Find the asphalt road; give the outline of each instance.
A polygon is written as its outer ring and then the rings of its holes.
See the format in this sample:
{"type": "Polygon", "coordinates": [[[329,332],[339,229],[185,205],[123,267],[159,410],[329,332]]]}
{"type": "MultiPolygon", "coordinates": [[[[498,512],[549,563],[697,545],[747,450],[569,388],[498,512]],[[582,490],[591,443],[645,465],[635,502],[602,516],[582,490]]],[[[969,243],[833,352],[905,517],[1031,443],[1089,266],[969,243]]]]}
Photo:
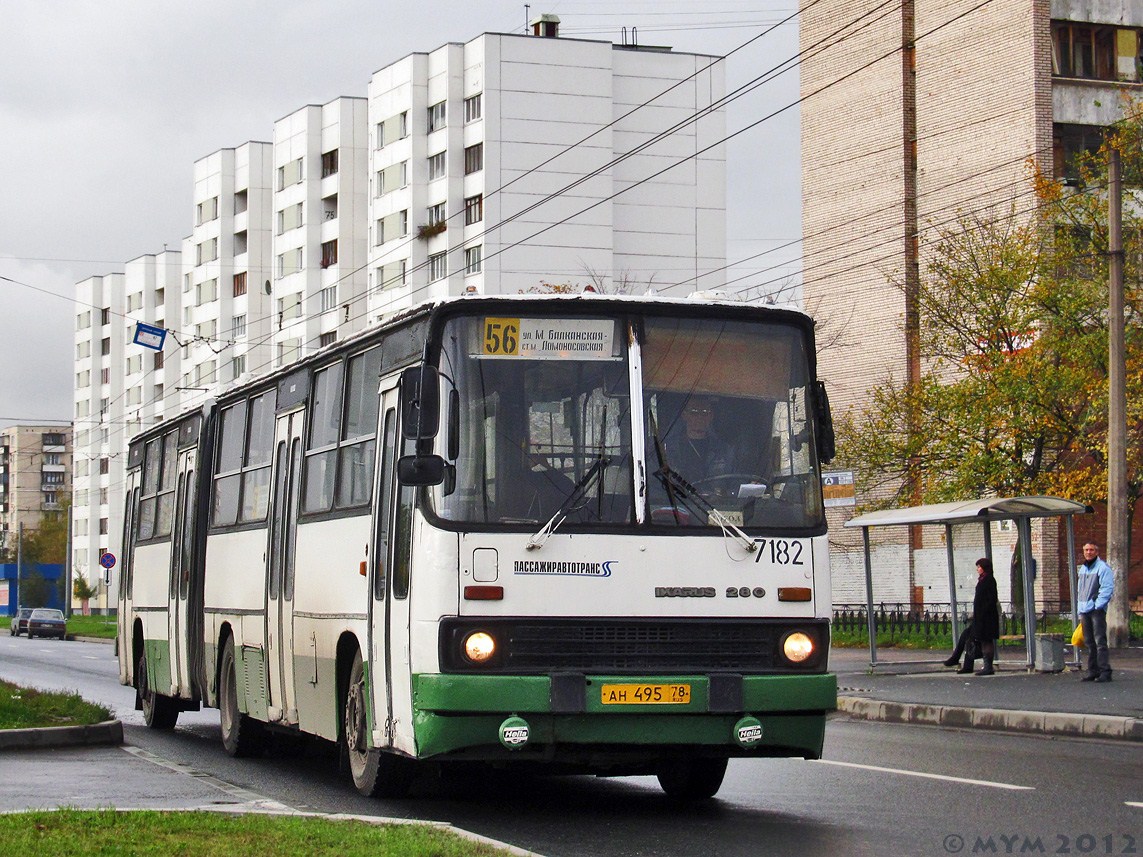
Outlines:
{"type": "MultiPolygon", "coordinates": [[[[731,855],[1122,854],[1143,853],[1143,748],[1128,743],[999,734],[832,719],[827,728],[825,761],[733,760],[717,800],[683,809],[666,801],[653,777],[608,780],[586,777],[520,779],[482,769],[443,776],[428,771],[407,801],[376,801],[357,796],[328,745],[311,746],[252,760],[233,760],[222,750],[215,711],[182,714],[173,733],[149,731],[133,708],[134,691],[120,686],[110,645],[32,640],[0,636],[0,677],[34,686],[71,689],[111,706],[125,725],[128,747],[201,774],[193,778],[145,763],[117,748],[52,752],[52,763],[74,771],[71,805],[150,805],[157,801],[250,802],[261,798],[297,809],[439,820],[546,855],[731,855]],[[140,765],[163,773],[163,795],[133,793],[130,773],[140,765]]],[[[23,752],[0,758],[0,782],[18,779],[21,769],[44,757],[23,752]]]]}

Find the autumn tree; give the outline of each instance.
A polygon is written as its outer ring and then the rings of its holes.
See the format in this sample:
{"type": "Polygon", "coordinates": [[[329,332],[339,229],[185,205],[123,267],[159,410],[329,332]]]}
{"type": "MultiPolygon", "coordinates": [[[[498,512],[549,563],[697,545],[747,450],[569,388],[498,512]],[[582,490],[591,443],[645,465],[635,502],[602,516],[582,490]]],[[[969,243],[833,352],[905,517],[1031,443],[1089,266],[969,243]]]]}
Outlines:
{"type": "MultiPolygon", "coordinates": [[[[924,503],[993,495],[1053,494],[1086,502],[1106,501],[1108,375],[1107,146],[1079,160],[1080,187],[1071,188],[1029,169],[1038,204],[1033,215],[1021,214],[1012,208],[987,215],[966,215],[940,232],[928,251],[920,289],[922,376],[914,386],[892,378],[874,391],[866,406],[839,421],[839,452],[857,471],[859,485],[887,505],[907,504],[911,476],[919,477],[924,503]]],[[[1124,204],[1128,431],[1128,499],[1131,515],[1143,488],[1143,348],[1143,219],[1139,214],[1143,200],[1143,104],[1133,104],[1108,138],[1122,153],[1125,179],[1136,204],[1124,204]]]]}

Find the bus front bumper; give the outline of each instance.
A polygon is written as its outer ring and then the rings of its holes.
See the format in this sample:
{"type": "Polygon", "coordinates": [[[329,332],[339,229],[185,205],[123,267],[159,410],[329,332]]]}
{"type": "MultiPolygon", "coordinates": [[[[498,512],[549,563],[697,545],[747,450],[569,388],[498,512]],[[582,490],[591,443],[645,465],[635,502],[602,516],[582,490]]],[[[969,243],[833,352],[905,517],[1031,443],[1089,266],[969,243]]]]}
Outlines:
{"type": "Polygon", "coordinates": [[[745,676],[732,675],[612,676],[555,675],[515,676],[420,674],[413,679],[414,723],[418,758],[449,756],[474,759],[531,759],[581,761],[594,755],[656,755],[677,751],[729,756],[780,756],[821,758],[826,714],[836,709],[837,683],[833,674],[745,676]],[[688,686],[687,702],[649,703],[627,700],[615,705],[615,687],[688,686]],[[527,740],[513,746],[502,741],[501,730],[507,719],[526,722],[527,740]],[[744,718],[760,727],[760,738],[745,746],[735,738],[744,718]]]}

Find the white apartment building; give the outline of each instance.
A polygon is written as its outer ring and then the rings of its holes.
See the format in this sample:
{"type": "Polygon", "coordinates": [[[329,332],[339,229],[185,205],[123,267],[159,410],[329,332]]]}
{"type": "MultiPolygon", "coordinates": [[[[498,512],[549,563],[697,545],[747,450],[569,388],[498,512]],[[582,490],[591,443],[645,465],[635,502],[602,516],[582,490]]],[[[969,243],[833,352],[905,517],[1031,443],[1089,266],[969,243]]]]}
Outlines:
{"type": "Polygon", "coordinates": [[[306,352],[333,342],[366,326],[364,307],[367,285],[368,112],[366,99],[343,97],[321,106],[309,105],[275,122],[273,150],[273,302],[271,316],[274,366],[291,362],[306,352]]]}
{"type": "MultiPolygon", "coordinates": [[[[221,149],[194,163],[192,227],[180,250],[136,258],[120,273],[88,278],[77,286],[74,565],[77,573],[97,580],[101,552],[119,553],[126,453],[129,438],[142,428],[202,403],[228,384],[282,365],[425,299],[470,293],[510,293],[561,287],[682,294],[723,285],[725,260],[725,111],[711,108],[726,92],[718,57],[555,37],[559,23],[548,16],[531,35],[488,34],[407,57],[372,74],[367,98],[347,97],[301,108],[275,122],[272,140],[221,149]],[[132,343],[138,320],[168,330],[160,353],[132,343]]],[[[118,577],[115,572],[101,606],[115,605],[118,577]]]]}
{"type": "Polygon", "coordinates": [[[194,166],[193,227],[190,236],[184,239],[181,284],[167,326],[177,332],[164,351],[168,354],[181,353],[181,371],[168,373],[181,408],[199,404],[220,386],[266,367],[270,357],[272,265],[271,214],[273,146],[267,142],[249,142],[238,147],[222,149],[197,161],[194,166]]]}
{"type": "Polygon", "coordinates": [[[723,285],[725,258],[725,154],[722,146],[700,152],[726,135],[723,110],[702,113],[725,93],[723,67],[713,57],[571,39],[486,33],[464,44],[447,44],[427,54],[415,53],[374,73],[369,85],[371,211],[369,316],[374,319],[428,298],[468,293],[502,294],[592,284],[606,291],[658,289],[667,294],[681,281],[680,294],[723,285]]]}

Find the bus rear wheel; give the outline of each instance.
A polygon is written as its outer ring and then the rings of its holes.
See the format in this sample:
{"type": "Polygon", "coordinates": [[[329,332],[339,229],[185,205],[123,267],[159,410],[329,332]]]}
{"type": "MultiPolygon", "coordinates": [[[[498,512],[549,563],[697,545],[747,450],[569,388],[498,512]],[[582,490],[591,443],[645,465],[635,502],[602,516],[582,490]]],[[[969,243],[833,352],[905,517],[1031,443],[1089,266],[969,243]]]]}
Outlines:
{"type": "Polygon", "coordinates": [[[343,708],[343,750],[356,788],[361,794],[371,797],[394,798],[402,797],[407,793],[414,774],[414,762],[370,746],[367,711],[368,699],[365,683],[363,660],[360,651],[356,651],[352,665],[343,708]]]}
{"type": "Polygon", "coordinates": [[[224,747],[230,756],[245,757],[257,755],[264,749],[264,733],[259,722],[240,711],[238,704],[237,692],[236,669],[233,638],[228,638],[224,646],[220,663],[219,691],[220,724],[224,747]]]}
{"type": "Polygon", "coordinates": [[[665,793],[672,799],[687,801],[705,800],[715,796],[724,780],[728,759],[694,758],[682,758],[665,761],[658,772],[658,780],[665,793]]]}
{"type": "Polygon", "coordinates": [[[143,713],[146,725],[150,728],[158,730],[166,730],[173,729],[176,724],[180,708],[172,698],[155,692],[149,685],[146,657],[144,653],[140,658],[136,670],[136,683],[139,705],[143,713]]]}

